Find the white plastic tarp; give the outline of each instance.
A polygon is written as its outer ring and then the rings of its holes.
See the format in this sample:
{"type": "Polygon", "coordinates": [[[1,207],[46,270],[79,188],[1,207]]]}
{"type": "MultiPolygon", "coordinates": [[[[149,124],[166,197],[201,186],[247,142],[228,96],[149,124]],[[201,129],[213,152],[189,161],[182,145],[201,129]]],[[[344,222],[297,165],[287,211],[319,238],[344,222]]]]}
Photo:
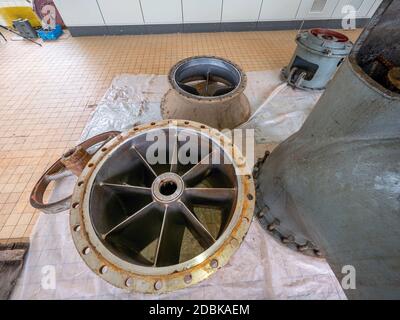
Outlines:
{"type": "MultiPolygon", "coordinates": [[[[292,251],[278,243],[261,228],[257,221],[253,221],[248,233],[238,251],[233,255],[228,264],[206,280],[189,288],[162,295],[147,295],[123,290],[112,286],[93,273],[85,264],[74,247],[69,228],[69,215],[68,211],[55,215],[41,214],[31,239],[31,245],[24,268],[12,296],[13,299],[346,299],[339,283],[325,260],[305,256],[292,251]]],[[[241,127],[255,129],[256,141],[262,143],[280,142],[298,130],[319,98],[320,94],[296,90],[281,84],[278,71],[248,72],[248,85],[245,92],[251,104],[253,117],[241,127]]],[[[93,114],[82,134],[81,140],[109,130],[126,130],[137,124],[161,119],[160,102],[168,87],[167,77],[150,75],[121,75],[116,78],[93,114]]],[[[52,196],[54,200],[71,193],[74,186],[75,178],[69,177],[59,181],[52,196]]]]}

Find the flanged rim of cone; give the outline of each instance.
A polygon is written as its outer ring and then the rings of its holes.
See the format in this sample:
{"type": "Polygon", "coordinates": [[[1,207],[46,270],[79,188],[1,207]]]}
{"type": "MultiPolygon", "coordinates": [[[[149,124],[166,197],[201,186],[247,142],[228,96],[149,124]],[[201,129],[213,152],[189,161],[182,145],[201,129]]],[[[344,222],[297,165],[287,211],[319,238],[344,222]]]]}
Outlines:
{"type": "Polygon", "coordinates": [[[179,61],[176,65],[172,67],[169,73],[169,80],[171,88],[167,91],[162,100],[161,105],[161,111],[163,119],[184,119],[199,122],[220,130],[228,128],[233,129],[247,121],[251,113],[250,102],[243,92],[247,83],[247,79],[245,73],[235,64],[227,59],[211,56],[195,56],[179,61]]]}
{"type": "MultiPolygon", "coordinates": [[[[115,286],[133,291],[148,293],[162,293],[184,288],[204,280],[218,269],[227,263],[232,254],[238,249],[251,223],[255,204],[255,193],[253,180],[245,161],[238,148],[225,136],[216,130],[192,121],[176,120],[165,120],[138,126],[118,136],[102,147],[87,164],[78,180],[73,193],[70,218],[71,233],[78,252],[88,266],[99,276],[115,286]],[[225,196],[232,200],[225,221],[225,225],[215,234],[202,228],[208,228],[199,217],[199,213],[193,210],[192,204],[184,199],[195,180],[187,180],[198,171],[199,166],[205,163],[203,158],[183,174],[171,164],[166,165],[169,169],[165,173],[158,167],[154,169],[142,155],[143,137],[149,132],[156,132],[161,130],[172,130],[178,134],[181,130],[208,141],[217,146],[219,151],[230,160],[230,165],[216,169],[224,177],[224,181],[232,185],[223,187],[225,196]],[[105,210],[95,213],[93,208],[102,208],[106,203],[105,199],[113,199],[115,192],[136,188],[126,183],[115,182],[112,177],[121,177],[119,170],[106,165],[126,157],[126,151],[130,151],[131,161],[141,162],[142,167],[135,167],[134,176],[142,172],[146,172],[143,176],[152,177],[151,182],[147,187],[138,186],[133,192],[146,194],[154,206],[164,209],[152,212],[151,218],[144,218],[140,221],[146,223],[152,222],[148,227],[160,227],[159,237],[155,240],[157,244],[154,260],[141,259],[142,252],[132,258],[125,249],[119,251],[109,243],[106,237],[117,229],[122,233],[121,222],[116,224],[105,210]],[[202,246],[203,251],[184,261],[169,259],[168,254],[158,263],[158,254],[164,246],[160,239],[164,237],[163,228],[169,229],[165,222],[169,208],[174,208],[174,204],[181,203],[186,213],[184,222],[188,224],[200,240],[204,240],[202,246]],[[113,189],[110,194],[106,189],[113,189]]],[[[219,186],[212,185],[212,180],[207,180],[214,189],[205,196],[207,201],[218,202],[219,186]]],[[[146,236],[143,226],[134,230],[127,230],[129,237],[146,236]]],[[[113,212],[112,218],[118,215],[118,204],[110,207],[113,212]]],[[[139,242],[130,242],[124,238],[128,248],[132,243],[135,251],[139,242]]],[[[139,211],[143,213],[142,208],[122,221],[124,223],[139,211]]],[[[180,221],[179,215],[172,212],[170,216],[180,221]]],[[[126,166],[128,162],[120,161],[118,168],[126,166]]],[[[169,158],[174,159],[174,151],[169,158]]],[[[120,197],[119,201],[126,201],[120,197]]],[[[173,252],[169,248],[166,252],[173,252]]]]}
{"type": "Polygon", "coordinates": [[[247,79],[246,75],[238,65],[227,59],[214,56],[194,56],[182,60],[176,63],[171,69],[168,76],[171,87],[178,93],[184,97],[189,99],[193,99],[197,101],[215,101],[234,98],[242,93],[246,87],[247,83],[247,79]]]}
{"type": "MultiPolygon", "coordinates": [[[[292,250],[308,256],[319,258],[324,258],[324,254],[316,244],[298,231],[294,232],[287,227],[285,219],[281,220],[270,213],[270,209],[267,204],[265,204],[263,200],[264,192],[260,184],[260,175],[262,176],[264,164],[271,152],[266,151],[263,158],[260,158],[255,165],[253,171],[253,177],[255,182],[256,198],[255,215],[258,221],[265,231],[273,237],[276,241],[292,250]]],[[[277,178],[277,183],[280,181],[277,178]]]]}

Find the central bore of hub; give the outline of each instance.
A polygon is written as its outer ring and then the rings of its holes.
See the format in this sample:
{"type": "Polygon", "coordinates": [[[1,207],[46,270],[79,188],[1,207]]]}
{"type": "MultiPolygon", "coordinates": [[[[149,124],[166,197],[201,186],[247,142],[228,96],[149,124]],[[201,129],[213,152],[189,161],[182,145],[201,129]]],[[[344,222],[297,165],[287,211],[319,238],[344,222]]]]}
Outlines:
{"type": "Polygon", "coordinates": [[[159,202],[166,203],[172,202],[178,200],[182,194],[184,189],[184,183],[180,176],[172,172],[168,172],[160,175],[155,179],[152,185],[152,194],[154,199],[159,202]]]}
{"type": "Polygon", "coordinates": [[[160,193],[165,196],[169,196],[173,194],[174,194],[177,189],[177,184],[173,181],[165,181],[161,183],[159,189],[160,193]]]}

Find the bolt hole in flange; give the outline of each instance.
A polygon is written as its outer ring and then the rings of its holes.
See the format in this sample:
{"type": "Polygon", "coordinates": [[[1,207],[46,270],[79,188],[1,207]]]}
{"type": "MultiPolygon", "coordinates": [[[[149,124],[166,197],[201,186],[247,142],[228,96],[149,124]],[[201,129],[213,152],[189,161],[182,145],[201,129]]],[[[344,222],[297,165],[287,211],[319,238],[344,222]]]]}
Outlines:
{"type": "Polygon", "coordinates": [[[155,290],[160,290],[162,287],[162,282],[159,280],[155,282],[154,286],[155,290]]]}
{"type": "Polygon", "coordinates": [[[133,280],[132,278],[128,278],[127,280],[126,278],[125,284],[127,287],[131,287],[132,286],[134,281],[133,280]]]}
{"type": "MultiPolygon", "coordinates": [[[[254,191],[253,182],[245,168],[237,165],[234,159],[224,148],[227,144],[221,144],[210,133],[216,130],[204,131],[201,125],[194,127],[191,122],[182,126],[161,125],[156,122],[150,130],[144,127],[137,131],[133,131],[113,146],[108,144],[105,152],[96,154],[92,159],[94,169],[85,171],[81,180],[85,183],[75,190],[79,195],[73,198],[84,198],[82,204],[71,211],[71,219],[76,227],[78,221],[75,215],[80,214],[82,233],[73,233],[75,242],[85,242],[78,234],[86,234],[97,253],[89,258],[94,259],[99,255],[103,258],[93,267],[101,276],[109,269],[110,276],[104,278],[116,285],[126,287],[127,273],[131,279],[136,275],[150,275],[148,287],[142,288],[135,284],[135,290],[150,292],[168,291],[175,288],[168,284],[168,276],[175,274],[179,270],[186,273],[180,276],[181,285],[173,285],[177,288],[198,282],[207,276],[208,272],[200,272],[200,276],[191,271],[196,265],[207,259],[212,259],[207,262],[212,269],[218,269],[240,244],[231,245],[231,232],[243,223],[243,211],[251,218],[254,206],[253,198],[246,196],[254,191]],[[153,146],[147,135],[150,131],[165,134],[167,143],[157,152],[158,156],[165,154],[166,162],[155,163],[148,158],[148,150],[153,146]],[[196,151],[192,162],[181,161],[178,155],[185,155],[188,141],[196,141],[196,151]],[[225,246],[229,252],[222,260],[208,258],[225,246]],[[120,280],[112,282],[114,270],[122,270],[120,280]],[[185,134],[189,139],[181,139],[185,134]],[[160,278],[154,282],[154,276],[160,278]]],[[[239,231],[245,233],[249,225],[245,223],[239,231]]],[[[241,240],[245,234],[235,236],[241,240]]],[[[84,260],[87,253],[82,252],[84,260]]]]}
{"type": "Polygon", "coordinates": [[[189,274],[188,274],[184,276],[184,281],[186,284],[190,284],[192,281],[192,276],[189,274]]]}
{"type": "Polygon", "coordinates": [[[214,259],[210,262],[210,266],[214,269],[218,267],[218,261],[215,259],[214,259]]]}
{"type": "Polygon", "coordinates": [[[108,272],[108,267],[106,266],[102,266],[99,271],[101,274],[104,274],[108,272]]]}

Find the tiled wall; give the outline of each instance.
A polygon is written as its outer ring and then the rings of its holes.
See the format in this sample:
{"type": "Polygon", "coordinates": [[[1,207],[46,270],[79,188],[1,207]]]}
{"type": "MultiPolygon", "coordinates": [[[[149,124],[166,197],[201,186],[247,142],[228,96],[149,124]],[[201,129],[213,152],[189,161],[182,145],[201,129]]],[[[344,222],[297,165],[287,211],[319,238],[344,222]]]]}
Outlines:
{"type": "Polygon", "coordinates": [[[25,0],[15,0],[11,1],[5,0],[0,0],[0,7],[18,6],[31,6],[31,4],[25,0]]]}
{"type": "Polygon", "coordinates": [[[342,13],[342,8],[347,5],[351,5],[356,8],[358,17],[366,18],[372,15],[382,0],[246,0],[111,0],[54,0],[66,24],[72,26],[136,25],[202,23],[219,23],[271,21],[280,21],[310,19],[341,19],[346,13],[342,13]]]}

